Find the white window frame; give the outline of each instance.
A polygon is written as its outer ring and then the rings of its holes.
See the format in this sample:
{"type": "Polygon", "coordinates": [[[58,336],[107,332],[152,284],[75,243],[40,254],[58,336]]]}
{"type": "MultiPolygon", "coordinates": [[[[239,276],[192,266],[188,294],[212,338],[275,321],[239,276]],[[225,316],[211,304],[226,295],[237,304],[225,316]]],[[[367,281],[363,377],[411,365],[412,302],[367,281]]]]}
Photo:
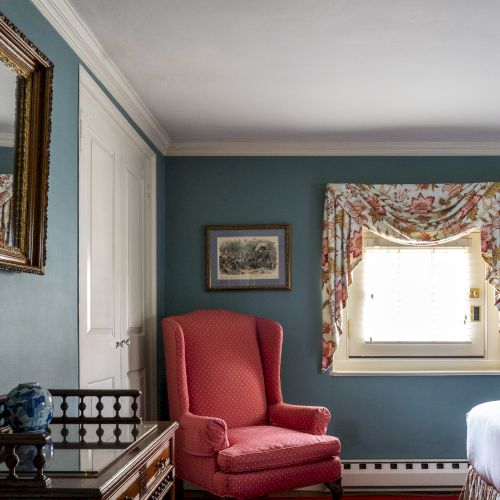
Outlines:
{"type": "MultiPolygon", "coordinates": [[[[389,356],[383,354],[378,357],[360,357],[352,347],[354,341],[349,330],[349,303],[343,314],[344,335],[340,338],[340,344],[335,356],[334,363],[333,375],[382,375],[399,374],[403,375],[468,374],[494,374],[500,372],[500,336],[498,326],[499,315],[494,303],[494,288],[484,280],[485,268],[483,264],[483,276],[481,282],[482,287],[479,300],[474,299],[474,305],[480,305],[482,318],[485,324],[483,332],[484,338],[484,356],[428,357],[423,356],[405,357],[406,355],[394,356],[394,352],[389,356]]],[[[353,283],[356,278],[356,268],[353,272],[353,283]]],[[[349,302],[353,298],[349,292],[349,302]]],[[[478,248],[474,249],[479,252],[478,248]]]]}

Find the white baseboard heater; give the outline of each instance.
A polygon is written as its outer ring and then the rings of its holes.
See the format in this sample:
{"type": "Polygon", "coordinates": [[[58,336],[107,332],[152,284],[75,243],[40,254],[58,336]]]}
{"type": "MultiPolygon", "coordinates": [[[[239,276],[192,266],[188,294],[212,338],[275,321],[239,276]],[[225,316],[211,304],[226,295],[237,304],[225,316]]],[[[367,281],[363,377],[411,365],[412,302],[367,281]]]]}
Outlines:
{"type": "Polygon", "coordinates": [[[400,490],[406,489],[411,490],[455,491],[460,489],[464,483],[469,463],[463,459],[452,460],[448,459],[444,460],[431,459],[427,460],[371,460],[344,460],[342,464],[343,469],[342,480],[343,486],[349,490],[374,488],[373,489],[392,488],[400,490]]]}

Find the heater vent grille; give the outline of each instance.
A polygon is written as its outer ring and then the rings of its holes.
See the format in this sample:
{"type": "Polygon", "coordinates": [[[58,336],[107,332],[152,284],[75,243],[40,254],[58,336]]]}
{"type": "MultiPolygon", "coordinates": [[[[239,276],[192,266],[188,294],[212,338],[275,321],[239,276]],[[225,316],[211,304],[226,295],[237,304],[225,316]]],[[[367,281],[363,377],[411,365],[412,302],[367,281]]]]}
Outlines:
{"type": "Polygon", "coordinates": [[[343,471],[342,476],[342,485],[350,490],[363,489],[391,488],[400,489],[413,489],[444,490],[459,490],[464,483],[468,468],[468,462],[462,459],[458,460],[433,460],[344,460],[342,464],[343,471]]]}

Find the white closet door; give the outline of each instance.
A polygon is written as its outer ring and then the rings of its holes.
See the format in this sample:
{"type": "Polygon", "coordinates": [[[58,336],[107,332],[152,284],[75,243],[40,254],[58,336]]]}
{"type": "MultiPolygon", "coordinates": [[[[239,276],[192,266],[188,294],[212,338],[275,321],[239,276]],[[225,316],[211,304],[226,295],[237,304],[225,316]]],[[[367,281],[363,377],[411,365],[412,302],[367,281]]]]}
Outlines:
{"type": "Polygon", "coordinates": [[[121,229],[117,216],[121,210],[121,198],[120,137],[91,100],[86,98],[80,118],[81,136],[79,179],[79,308],[80,388],[122,389],[120,356],[121,328],[120,320],[121,260],[121,229]]]}
{"type": "Polygon", "coordinates": [[[127,153],[122,162],[123,188],[121,219],[123,229],[122,264],[122,270],[121,274],[123,281],[121,302],[123,306],[121,312],[122,337],[127,347],[120,350],[121,355],[122,382],[124,387],[143,390],[143,402],[146,398],[146,377],[147,341],[145,333],[146,319],[145,299],[146,295],[146,273],[145,244],[147,223],[145,209],[148,205],[147,161],[143,153],[129,143],[123,148],[127,153]]]}
{"type": "Polygon", "coordinates": [[[80,315],[80,388],[133,388],[143,391],[141,414],[146,408],[146,388],[149,376],[154,377],[155,366],[150,360],[154,351],[151,347],[155,339],[154,330],[150,332],[152,342],[148,342],[148,331],[154,328],[151,287],[152,278],[151,247],[155,241],[152,235],[152,207],[150,197],[150,178],[153,153],[145,147],[138,136],[124,124],[106,108],[110,103],[95,98],[94,94],[80,87],[80,177],[79,181],[80,315]],[[151,374],[145,368],[150,366],[151,374]]]}

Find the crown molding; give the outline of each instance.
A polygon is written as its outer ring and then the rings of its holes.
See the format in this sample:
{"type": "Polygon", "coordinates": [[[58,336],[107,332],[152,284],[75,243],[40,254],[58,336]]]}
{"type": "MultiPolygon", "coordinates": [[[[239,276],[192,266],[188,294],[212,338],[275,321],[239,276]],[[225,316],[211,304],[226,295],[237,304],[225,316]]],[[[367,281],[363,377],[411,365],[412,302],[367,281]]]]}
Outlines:
{"type": "Polygon", "coordinates": [[[314,141],[200,141],[172,142],[166,156],[500,156],[500,141],[480,141],[474,142],[446,141],[433,141],[429,142],[417,141],[353,141],[349,142],[323,141],[314,141]]]}
{"type": "Polygon", "coordinates": [[[10,133],[0,133],[0,147],[14,147],[15,142],[15,138],[14,134],[10,133]]]}
{"type": "Polygon", "coordinates": [[[67,0],[33,0],[31,1],[74,51],[80,59],[93,74],[104,86],[141,130],[158,149],[162,154],[166,154],[171,141],[168,135],[103,48],[99,42],[67,0]]]}
{"type": "Polygon", "coordinates": [[[142,152],[151,159],[155,159],[155,153],[130,123],[113,103],[86,69],[80,63],[79,70],[79,84],[80,114],[84,108],[82,105],[82,99],[84,96],[84,91],[86,91],[102,109],[120,128],[137,147],[142,152]]]}

